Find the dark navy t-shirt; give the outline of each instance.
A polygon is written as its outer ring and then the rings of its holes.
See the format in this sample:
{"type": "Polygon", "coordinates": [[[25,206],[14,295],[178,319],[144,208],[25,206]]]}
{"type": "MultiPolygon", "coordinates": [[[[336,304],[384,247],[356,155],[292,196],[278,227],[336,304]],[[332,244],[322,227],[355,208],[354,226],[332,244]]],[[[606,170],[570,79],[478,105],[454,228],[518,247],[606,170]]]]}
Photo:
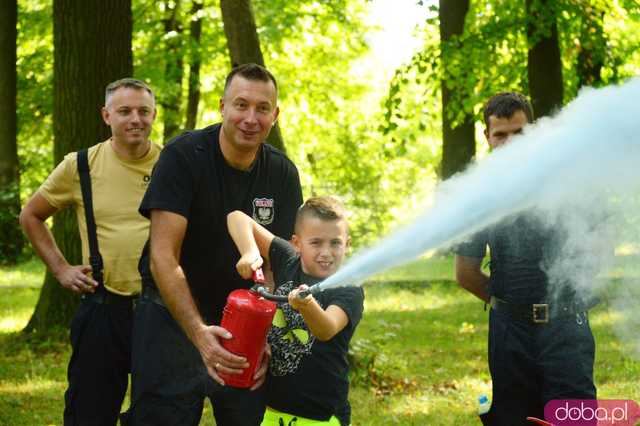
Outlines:
{"type": "MultiPolygon", "coordinates": [[[[300,363],[298,370],[293,373],[281,376],[268,375],[265,392],[267,405],[279,411],[316,420],[326,420],[335,415],[344,426],[350,424],[350,408],[348,400],[349,380],[348,376],[349,368],[347,357],[349,343],[357,325],[362,317],[363,309],[364,293],[361,287],[345,287],[341,288],[328,289],[314,296],[323,309],[333,304],[341,308],[349,318],[348,325],[329,341],[323,342],[316,339],[313,344],[310,355],[304,357],[300,363]]],[[[321,281],[317,278],[307,275],[302,271],[300,257],[289,243],[280,238],[275,238],[270,247],[270,259],[276,284],[292,281],[297,285],[302,284],[311,285],[321,281]]]]}
{"type": "MultiPolygon", "coordinates": [[[[221,126],[217,124],[201,130],[187,132],[175,138],[165,146],[153,171],[150,183],[139,209],[140,213],[149,218],[152,209],[166,210],[187,218],[187,227],[181,249],[180,264],[186,276],[191,293],[202,315],[208,323],[219,324],[228,293],[237,288],[249,288],[252,283],[241,278],[235,268],[240,255],[228,232],[226,218],[231,211],[241,210],[276,235],[287,238],[292,235],[297,208],[303,203],[298,171],[292,162],[281,152],[269,145],[263,144],[249,170],[238,170],[228,165],[224,158],[219,145],[219,134],[221,126]]],[[[139,265],[143,286],[155,286],[149,267],[149,247],[148,242],[144,249],[139,265]]]]}
{"type": "Polygon", "coordinates": [[[559,251],[562,232],[545,225],[535,215],[526,213],[510,217],[475,234],[470,241],[458,245],[455,250],[458,255],[477,258],[484,258],[488,246],[490,250],[490,269],[489,294],[511,303],[537,303],[543,301],[547,297],[548,277],[546,271],[557,256],[559,251]]]}

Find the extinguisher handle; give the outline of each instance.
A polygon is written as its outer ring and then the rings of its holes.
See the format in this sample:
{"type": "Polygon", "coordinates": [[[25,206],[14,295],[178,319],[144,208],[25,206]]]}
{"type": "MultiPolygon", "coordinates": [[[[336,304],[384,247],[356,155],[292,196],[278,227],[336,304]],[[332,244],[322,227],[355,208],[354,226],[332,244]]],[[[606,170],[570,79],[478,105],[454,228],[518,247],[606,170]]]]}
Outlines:
{"type": "Polygon", "coordinates": [[[265,279],[264,274],[262,268],[259,268],[254,271],[253,270],[252,278],[255,283],[261,285],[265,283],[265,279]]]}
{"type": "Polygon", "coordinates": [[[271,293],[264,287],[260,285],[256,285],[253,289],[255,291],[261,296],[266,299],[272,301],[282,303],[287,303],[288,301],[288,296],[286,295],[276,295],[272,293],[271,293]]]}

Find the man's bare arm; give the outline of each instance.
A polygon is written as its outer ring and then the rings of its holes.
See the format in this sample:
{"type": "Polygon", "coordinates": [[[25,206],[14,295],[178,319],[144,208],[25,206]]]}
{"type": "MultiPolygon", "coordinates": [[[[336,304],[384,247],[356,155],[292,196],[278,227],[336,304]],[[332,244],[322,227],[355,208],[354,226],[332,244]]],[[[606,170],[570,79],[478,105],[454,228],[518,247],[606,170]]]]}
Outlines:
{"type": "Polygon", "coordinates": [[[219,343],[219,338],[231,338],[230,333],[221,327],[215,326],[208,326],[203,320],[193,299],[183,270],[179,262],[181,249],[188,221],[182,216],[171,212],[160,210],[151,210],[150,250],[150,268],[156,284],[166,306],[174,318],[199,351],[210,375],[219,383],[224,384],[216,372],[235,373],[241,373],[242,369],[248,367],[247,359],[235,355],[225,350],[219,343]]]}
{"type": "Polygon", "coordinates": [[[489,276],[482,272],[481,267],[482,258],[469,257],[457,255],[455,258],[455,265],[456,279],[459,285],[483,301],[489,304],[488,284],[489,280],[489,276]]]}
{"type": "Polygon", "coordinates": [[[98,283],[87,274],[91,272],[91,265],[70,265],[62,254],[45,222],[51,216],[58,211],[40,194],[36,192],[20,213],[19,221],[24,231],[38,255],[51,271],[62,286],[77,293],[94,292],[98,283]]]}

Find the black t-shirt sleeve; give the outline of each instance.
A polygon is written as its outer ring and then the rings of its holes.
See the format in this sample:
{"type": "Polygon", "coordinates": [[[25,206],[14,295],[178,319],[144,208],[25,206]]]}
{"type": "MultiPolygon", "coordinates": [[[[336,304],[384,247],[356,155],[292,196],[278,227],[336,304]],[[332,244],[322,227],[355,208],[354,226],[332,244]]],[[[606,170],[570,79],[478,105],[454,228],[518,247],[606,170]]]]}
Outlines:
{"type": "Polygon", "coordinates": [[[486,232],[482,231],[475,234],[467,241],[465,241],[457,245],[454,249],[455,254],[462,256],[478,258],[484,258],[486,254],[487,241],[486,232]]]}
{"type": "Polygon", "coordinates": [[[348,316],[351,327],[356,327],[362,317],[364,306],[364,290],[360,287],[343,287],[324,291],[328,292],[326,301],[327,307],[335,305],[341,308],[346,314],[348,316]]]}
{"type": "Polygon", "coordinates": [[[153,171],[150,183],[139,208],[139,212],[146,217],[150,217],[150,211],[154,209],[165,210],[187,217],[189,212],[195,189],[195,179],[193,172],[195,165],[189,163],[183,151],[179,150],[177,144],[184,143],[177,139],[175,142],[168,145],[163,149],[153,171]]]}
{"type": "Polygon", "coordinates": [[[286,240],[290,239],[294,231],[294,227],[296,214],[303,201],[302,192],[298,170],[294,164],[289,159],[284,159],[284,177],[281,192],[282,198],[285,202],[281,204],[278,214],[281,215],[281,220],[279,223],[283,226],[275,233],[286,240]]]}
{"type": "Polygon", "coordinates": [[[276,286],[282,284],[288,267],[298,257],[297,253],[291,244],[285,240],[277,236],[275,236],[269,248],[269,258],[272,270],[274,274],[274,279],[276,283],[276,286]]]}

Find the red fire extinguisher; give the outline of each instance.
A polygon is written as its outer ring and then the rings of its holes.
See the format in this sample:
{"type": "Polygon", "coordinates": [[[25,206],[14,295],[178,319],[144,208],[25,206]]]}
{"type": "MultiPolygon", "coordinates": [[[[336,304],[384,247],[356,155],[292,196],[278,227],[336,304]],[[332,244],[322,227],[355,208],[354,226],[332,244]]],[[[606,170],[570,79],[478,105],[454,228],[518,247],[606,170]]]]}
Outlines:
{"type": "MultiPolygon", "coordinates": [[[[265,299],[257,290],[256,286],[250,290],[240,289],[232,291],[227,298],[227,303],[223,311],[221,326],[232,334],[232,339],[222,339],[222,346],[229,351],[237,355],[246,357],[249,367],[244,370],[242,374],[236,375],[219,373],[220,377],[230,386],[241,388],[251,387],[255,383],[253,376],[260,363],[266,343],[267,335],[276,311],[276,303],[265,299]]],[[[254,272],[253,278],[257,285],[264,283],[264,276],[260,268],[254,272]]]]}

